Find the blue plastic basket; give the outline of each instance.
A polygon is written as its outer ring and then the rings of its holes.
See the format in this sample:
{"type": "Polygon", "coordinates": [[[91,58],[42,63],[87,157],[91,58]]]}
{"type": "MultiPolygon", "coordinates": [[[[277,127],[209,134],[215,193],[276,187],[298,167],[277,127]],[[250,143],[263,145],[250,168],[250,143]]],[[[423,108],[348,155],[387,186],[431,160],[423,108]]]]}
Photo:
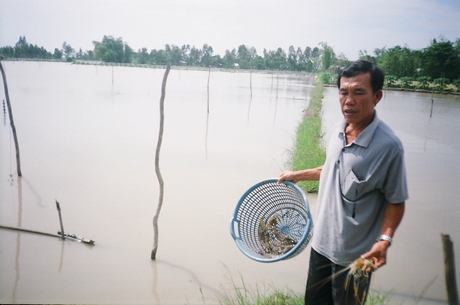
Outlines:
{"type": "Polygon", "coordinates": [[[291,258],[301,253],[307,246],[311,238],[313,230],[313,225],[308,203],[305,193],[295,184],[289,181],[278,184],[276,179],[267,179],[256,184],[247,190],[239,200],[230,224],[230,232],[238,247],[245,255],[254,260],[261,262],[273,262],[291,258]]]}

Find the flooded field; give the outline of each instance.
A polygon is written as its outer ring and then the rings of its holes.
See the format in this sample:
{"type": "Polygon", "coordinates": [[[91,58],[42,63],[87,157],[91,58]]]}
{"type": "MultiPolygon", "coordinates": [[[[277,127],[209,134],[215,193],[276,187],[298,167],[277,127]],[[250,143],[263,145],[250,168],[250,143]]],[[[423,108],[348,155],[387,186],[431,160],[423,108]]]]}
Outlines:
{"type": "MultiPolygon", "coordinates": [[[[303,292],[306,279],[309,248],[291,260],[268,264],[251,261],[239,251],[229,233],[229,222],[237,201],[247,188],[261,180],[277,176],[284,169],[295,140],[295,131],[310,97],[313,79],[305,75],[240,73],[171,70],[167,84],[165,106],[165,130],[159,163],[165,183],[165,196],[159,222],[159,245],[156,262],[150,260],[153,238],[152,220],[158,201],[159,192],[154,163],[159,124],[159,97],[164,70],[156,69],[29,62],[4,62],[21,154],[22,178],[17,177],[14,145],[7,115],[0,130],[0,225],[25,228],[55,234],[60,227],[55,200],[60,202],[64,231],[96,240],[95,246],[44,236],[0,229],[0,303],[215,304],[243,281],[250,291],[267,292],[273,287],[289,287],[299,293],[303,292]]],[[[431,95],[389,92],[378,106],[379,116],[395,129],[405,145],[410,195],[406,216],[390,251],[389,265],[376,273],[373,289],[392,292],[406,304],[414,304],[418,297],[424,296],[418,304],[431,304],[445,299],[441,232],[450,234],[455,246],[456,253],[460,253],[459,212],[455,200],[459,198],[460,164],[459,124],[460,102],[458,97],[436,96],[433,115],[430,119],[431,95]]],[[[325,133],[340,116],[335,88],[326,88],[323,112],[325,133]]],[[[313,215],[315,211],[315,195],[309,195],[313,215]]]]}

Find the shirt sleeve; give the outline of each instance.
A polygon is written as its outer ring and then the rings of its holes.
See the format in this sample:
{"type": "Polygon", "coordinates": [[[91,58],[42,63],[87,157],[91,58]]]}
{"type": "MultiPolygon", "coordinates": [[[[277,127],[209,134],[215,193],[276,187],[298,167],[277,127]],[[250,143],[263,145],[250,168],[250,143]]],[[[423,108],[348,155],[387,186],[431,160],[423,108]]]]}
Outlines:
{"type": "Polygon", "coordinates": [[[409,198],[408,191],[406,175],[406,170],[404,158],[404,150],[398,149],[392,161],[389,166],[388,171],[387,178],[383,190],[382,190],[385,195],[385,197],[388,202],[393,204],[403,202],[409,198]]]}

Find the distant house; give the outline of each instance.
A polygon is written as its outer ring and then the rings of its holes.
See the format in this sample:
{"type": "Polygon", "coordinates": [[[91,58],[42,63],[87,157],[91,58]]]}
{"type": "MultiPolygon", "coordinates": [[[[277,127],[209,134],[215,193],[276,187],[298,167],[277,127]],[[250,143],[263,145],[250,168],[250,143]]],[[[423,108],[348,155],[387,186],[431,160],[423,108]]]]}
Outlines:
{"type": "Polygon", "coordinates": [[[233,66],[235,68],[239,68],[239,64],[238,63],[234,63],[233,66]]]}

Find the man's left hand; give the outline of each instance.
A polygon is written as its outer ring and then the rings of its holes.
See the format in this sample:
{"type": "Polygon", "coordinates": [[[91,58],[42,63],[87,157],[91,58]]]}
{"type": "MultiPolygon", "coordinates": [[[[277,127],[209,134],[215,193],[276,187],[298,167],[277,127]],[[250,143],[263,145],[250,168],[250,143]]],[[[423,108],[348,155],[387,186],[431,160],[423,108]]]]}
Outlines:
{"type": "Polygon", "coordinates": [[[372,259],[376,268],[379,268],[386,264],[386,262],[387,250],[390,244],[386,241],[382,240],[377,242],[376,242],[369,251],[361,256],[364,259],[372,259]]]}

